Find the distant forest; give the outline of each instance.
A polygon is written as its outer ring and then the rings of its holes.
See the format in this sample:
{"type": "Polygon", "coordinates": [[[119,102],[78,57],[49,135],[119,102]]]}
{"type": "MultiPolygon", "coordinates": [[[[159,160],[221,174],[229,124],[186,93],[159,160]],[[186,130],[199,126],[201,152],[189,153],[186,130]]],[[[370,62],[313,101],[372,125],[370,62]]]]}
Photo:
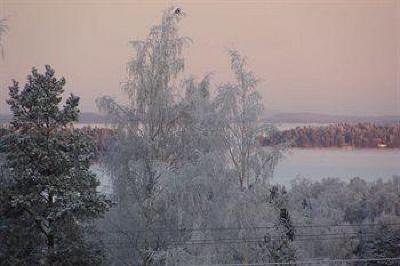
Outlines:
{"type": "MultiPolygon", "coordinates": [[[[373,123],[358,123],[354,124],[348,123],[341,123],[324,126],[311,126],[297,127],[293,129],[281,130],[274,130],[266,136],[260,136],[260,141],[263,146],[270,146],[285,143],[290,147],[307,148],[349,147],[362,148],[375,148],[379,147],[394,148],[400,148],[400,123],[381,125],[373,123]]],[[[107,147],[113,140],[115,134],[115,130],[109,128],[87,127],[80,128],[80,130],[92,137],[96,144],[97,156],[106,151],[107,147]]],[[[6,129],[0,127],[0,137],[6,133],[6,129]]]]}
{"type": "MultiPolygon", "coordinates": [[[[359,148],[375,148],[380,146],[390,148],[400,148],[400,123],[383,125],[379,125],[374,123],[358,123],[356,124],[344,123],[321,126],[320,127],[310,126],[298,127],[293,129],[283,130],[274,130],[267,136],[259,137],[263,146],[272,146],[285,143],[290,147],[308,148],[319,147],[347,147],[349,146],[359,148]]],[[[93,137],[97,146],[98,153],[103,153],[115,134],[114,130],[105,128],[95,128],[85,127],[81,129],[87,134],[93,137]]]]}
{"type": "Polygon", "coordinates": [[[310,147],[344,147],[348,146],[360,148],[372,148],[377,147],[400,148],[400,123],[389,124],[385,125],[380,125],[373,123],[358,123],[354,124],[346,123],[339,123],[326,126],[315,127],[307,126],[290,129],[281,131],[275,130],[268,136],[261,137],[262,144],[266,146],[273,144],[286,143],[293,147],[309,148],[310,147]]]}

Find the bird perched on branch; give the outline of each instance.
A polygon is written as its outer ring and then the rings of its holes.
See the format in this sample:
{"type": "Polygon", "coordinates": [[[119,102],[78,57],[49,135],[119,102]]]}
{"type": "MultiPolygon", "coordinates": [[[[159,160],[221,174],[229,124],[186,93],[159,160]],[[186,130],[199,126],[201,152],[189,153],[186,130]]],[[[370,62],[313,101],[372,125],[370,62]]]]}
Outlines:
{"type": "Polygon", "coordinates": [[[182,9],[178,7],[178,8],[175,9],[174,14],[177,15],[182,15],[183,14],[182,9]]]}

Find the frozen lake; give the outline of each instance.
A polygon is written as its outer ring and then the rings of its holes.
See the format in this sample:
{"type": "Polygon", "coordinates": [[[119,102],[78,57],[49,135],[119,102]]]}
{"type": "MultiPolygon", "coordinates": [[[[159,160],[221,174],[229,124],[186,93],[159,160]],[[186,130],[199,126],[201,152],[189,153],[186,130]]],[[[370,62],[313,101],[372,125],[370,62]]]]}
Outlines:
{"type": "MultiPolygon", "coordinates": [[[[291,150],[285,154],[285,156],[278,164],[274,174],[273,183],[277,183],[289,185],[291,180],[297,177],[302,177],[317,180],[327,177],[338,177],[345,180],[348,180],[354,177],[361,177],[367,180],[375,180],[379,178],[390,178],[394,175],[400,175],[400,149],[356,149],[348,150],[336,148],[332,148],[318,149],[314,148],[310,149],[301,149],[297,148],[291,150]]],[[[94,165],[92,168],[97,174],[101,183],[100,190],[109,193],[111,192],[111,182],[106,173],[98,166],[94,165]]]]}
{"type": "Polygon", "coordinates": [[[326,177],[339,177],[345,179],[350,179],[354,177],[361,177],[367,180],[374,180],[380,178],[390,178],[394,175],[400,175],[400,149],[350,149],[350,150],[335,148],[315,149],[317,148],[307,149],[301,149],[297,148],[291,150],[285,154],[285,157],[279,163],[274,174],[273,183],[289,184],[290,181],[298,176],[316,180],[326,177]]]}

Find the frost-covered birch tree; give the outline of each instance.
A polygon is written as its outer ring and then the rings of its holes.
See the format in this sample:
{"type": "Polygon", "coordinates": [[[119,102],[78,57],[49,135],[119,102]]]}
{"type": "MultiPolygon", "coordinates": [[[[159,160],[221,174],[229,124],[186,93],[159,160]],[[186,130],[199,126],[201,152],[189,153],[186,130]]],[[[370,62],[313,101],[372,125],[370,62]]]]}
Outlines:
{"type": "Polygon", "coordinates": [[[224,132],[224,140],[230,161],[235,170],[238,182],[242,189],[249,188],[260,183],[265,184],[268,179],[272,176],[272,172],[280,156],[280,147],[262,147],[258,137],[264,134],[269,127],[262,122],[263,108],[262,98],[257,90],[257,86],[259,82],[251,71],[247,70],[247,65],[246,58],[241,56],[237,50],[230,50],[229,53],[231,61],[231,66],[236,82],[223,85],[219,88],[216,100],[217,104],[217,108],[221,115],[221,122],[224,132]]]}
{"type": "Polygon", "coordinates": [[[131,42],[135,52],[132,59],[128,64],[128,78],[123,88],[129,99],[129,105],[122,105],[107,97],[100,98],[97,102],[100,108],[113,116],[117,131],[117,143],[104,161],[113,179],[114,191],[117,196],[118,206],[111,212],[119,218],[114,220],[114,226],[112,230],[120,232],[136,242],[130,242],[131,249],[125,250],[125,254],[115,255],[124,259],[132,261],[141,265],[156,265],[166,250],[166,241],[170,236],[155,231],[155,229],[167,225],[174,227],[180,227],[180,222],[176,216],[167,215],[171,202],[168,198],[168,187],[173,182],[182,153],[178,146],[180,129],[179,124],[180,118],[176,101],[176,82],[178,75],[184,70],[184,60],[182,54],[183,47],[189,42],[188,38],[179,35],[177,26],[182,16],[171,8],[164,12],[161,23],[151,28],[149,35],[144,40],[131,42]],[[137,229],[142,231],[139,236],[137,229]]]}
{"type": "MultiPolygon", "coordinates": [[[[171,8],[164,13],[161,24],[153,27],[146,39],[132,43],[135,53],[128,65],[128,78],[123,88],[129,99],[128,105],[121,105],[108,96],[98,99],[99,107],[114,117],[116,136],[108,152],[103,159],[103,166],[111,173],[117,206],[111,210],[101,225],[108,240],[124,244],[124,249],[114,249],[110,246],[110,264],[133,263],[141,265],[188,265],[202,263],[218,263],[278,261],[265,251],[274,251],[275,246],[262,249],[243,243],[252,238],[272,234],[272,231],[255,232],[247,229],[262,224],[279,225],[281,208],[265,200],[270,191],[267,180],[279,156],[279,147],[262,150],[256,138],[265,130],[265,126],[259,126],[262,109],[261,99],[256,91],[256,81],[252,74],[245,69],[245,62],[236,51],[231,53],[232,67],[239,83],[222,87],[215,99],[210,95],[210,74],[198,81],[194,78],[188,78],[181,81],[179,75],[184,69],[182,50],[188,39],[178,34],[178,23],[181,17],[171,8]],[[238,243],[226,245],[197,245],[198,242],[220,241],[221,238],[234,238],[238,243]],[[208,228],[239,228],[233,231],[215,231],[208,228]]],[[[280,256],[279,261],[288,260],[280,256]]],[[[280,233],[286,234],[283,228],[280,233]]]]}

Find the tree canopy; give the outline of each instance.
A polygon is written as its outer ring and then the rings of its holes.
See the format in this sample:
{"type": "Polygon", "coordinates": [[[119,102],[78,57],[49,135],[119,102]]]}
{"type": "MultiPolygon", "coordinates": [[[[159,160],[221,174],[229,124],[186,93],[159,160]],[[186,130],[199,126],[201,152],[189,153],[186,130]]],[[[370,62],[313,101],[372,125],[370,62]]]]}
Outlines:
{"type": "Polygon", "coordinates": [[[98,248],[91,248],[92,244],[86,241],[84,233],[91,219],[101,216],[108,209],[109,201],[96,190],[98,183],[95,175],[88,169],[93,152],[93,141],[87,136],[71,127],[71,123],[76,122],[79,116],[79,97],[72,95],[68,97],[62,107],[62,95],[64,91],[65,78],[57,79],[54,70],[47,65],[44,75],[34,68],[28,77],[28,81],[21,90],[17,81],[9,89],[9,97],[7,101],[13,114],[9,132],[2,138],[2,149],[6,155],[5,166],[8,170],[7,182],[1,188],[1,219],[5,225],[0,232],[3,240],[0,245],[3,251],[0,255],[2,261],[20,265],[66,265],[71,264],[88,265],[97,264],[101,259],[98,248]]]}

